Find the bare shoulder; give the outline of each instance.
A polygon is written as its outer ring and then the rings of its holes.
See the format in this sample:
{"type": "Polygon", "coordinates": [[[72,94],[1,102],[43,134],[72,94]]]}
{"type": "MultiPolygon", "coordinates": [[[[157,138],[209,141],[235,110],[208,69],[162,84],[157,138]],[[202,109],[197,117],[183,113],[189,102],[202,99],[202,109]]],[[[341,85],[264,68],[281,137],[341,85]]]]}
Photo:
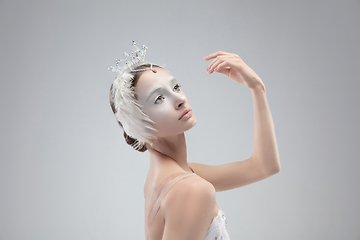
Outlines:
{"type": "Polygon", "coordinates": [[[216,191],[212,184],[198,176],[195,175],[184,179],[175,184],[163,200],[161,207],[165,218],[165,225],[163,239],[165,240],[172,239],[176,240],[179,239],[205,239],[207,231],[213,219],[213,212],[215,201],[216,191]]]}
{"type": "MultiPolygon", "coordinates": [[[[170,208],[174,205],[174,201],[181,200],[189,200],[189,198],[215,198],[216,192],[214,186],[209,182],[202,178],[197,175],[193,175],[193,176],[183,179],[176,183],[167,194],[163,200],[162,207],[166,209],[170,208]]],[[[178,201],[181,202],[183,201],[178,201]]]]}

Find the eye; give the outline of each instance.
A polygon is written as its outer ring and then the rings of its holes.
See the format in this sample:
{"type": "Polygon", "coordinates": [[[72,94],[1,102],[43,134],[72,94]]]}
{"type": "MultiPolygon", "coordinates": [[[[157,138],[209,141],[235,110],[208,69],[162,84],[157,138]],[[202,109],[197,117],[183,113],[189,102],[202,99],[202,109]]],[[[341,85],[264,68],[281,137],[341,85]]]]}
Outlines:
{"type": "Polygon", "coordinates": [[[157,104],[161,102],[164,98],[162,95],[159,95],[155,100],[155,104],[157,104]]]}
{"type": "Polygon", "coordinates": [[[180,87],[182,87],[178,84],[177,83],[174,87],[175,92],[176,91],[180,91],[180,87]]]}

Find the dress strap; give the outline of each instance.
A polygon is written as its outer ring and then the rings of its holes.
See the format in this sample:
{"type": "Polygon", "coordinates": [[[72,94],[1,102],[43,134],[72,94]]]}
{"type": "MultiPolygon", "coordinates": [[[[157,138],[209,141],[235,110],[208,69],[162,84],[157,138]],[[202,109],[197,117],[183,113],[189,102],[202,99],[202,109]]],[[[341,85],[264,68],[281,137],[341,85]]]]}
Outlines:
{"type": "Polygon", "coordinates": [[[150,206],[152,206],[150,209],[148,217],[148,221],[149,229],[156,215],[160,208],[162,199],[164,198],[169,191],[175,184],[181,180],[191,176],[196,175],[193,171],[193,173],[185,172],[177,172],[172,174],[171,174],[167,177],[161,181],[155,189],[150,199],[151,199],[150,206]]]}

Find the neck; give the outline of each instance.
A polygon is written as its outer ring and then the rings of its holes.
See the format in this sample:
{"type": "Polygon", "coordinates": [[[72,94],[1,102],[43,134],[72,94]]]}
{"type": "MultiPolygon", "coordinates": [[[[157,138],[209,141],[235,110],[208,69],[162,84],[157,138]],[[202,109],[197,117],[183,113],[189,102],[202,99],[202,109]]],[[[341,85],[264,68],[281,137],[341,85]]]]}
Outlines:
{"type": "Polygon", "coordinates": [[[184,133],[174,136],[164,138],[160,138],[154,141],[151,148],[147,143],[147,147],[150,154],[150,169],[157,171],[161,162],[168,161],[174,161],[185,171],[189,171],[189,169],[187,161],[187,157],[186,142],[184,133]]]}

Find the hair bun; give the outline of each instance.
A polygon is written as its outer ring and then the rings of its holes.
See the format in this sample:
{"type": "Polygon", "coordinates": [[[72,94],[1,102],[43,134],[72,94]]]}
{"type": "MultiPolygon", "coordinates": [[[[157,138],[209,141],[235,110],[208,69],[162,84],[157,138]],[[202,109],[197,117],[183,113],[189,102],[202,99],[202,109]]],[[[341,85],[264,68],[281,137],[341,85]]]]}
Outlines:
{"type": "Polygon", "coordinates": [[[141,152],[145,152],[147,149],[148,148],[144,145],[143,145],[139,148],[135,147],[138,145],[138,140],[127,135],[125,131],[124,130],[124,135],[123,133],[126,143],[130,145],[136,150],[141,152]]]}

